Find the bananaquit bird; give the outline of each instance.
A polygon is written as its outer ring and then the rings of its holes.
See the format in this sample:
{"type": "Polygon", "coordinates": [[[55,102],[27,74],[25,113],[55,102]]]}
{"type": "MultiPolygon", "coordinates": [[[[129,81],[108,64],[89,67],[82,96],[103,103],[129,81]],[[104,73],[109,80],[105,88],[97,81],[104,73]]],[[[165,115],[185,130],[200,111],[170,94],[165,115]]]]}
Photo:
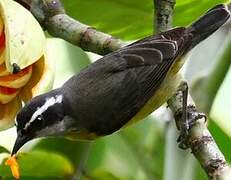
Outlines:
{"type": "Polygon", "coordinates": [[[230,15],[225,5],[218,5],[206,12],[207,13],[189,27],[180,27],[152,36],[145,38],[120,49],[107,55],[93,63],[79,73],[68,80],[61,88],[55,89],[45,94],[33,98],[18,114],[16,119],[17,133],[17,137],[12,154],[15,154],[25,143],[34,138],[50,136],[71,136],[77,139],[92,139],[113,133],[129,123],[134,122],[145,117],[160,106],[170,98],[176,91],[180,81],[178,74],[179,70],[183,64],[183,56],[190,50],[200,42],[212,34],[229,19],[230,15]]]}

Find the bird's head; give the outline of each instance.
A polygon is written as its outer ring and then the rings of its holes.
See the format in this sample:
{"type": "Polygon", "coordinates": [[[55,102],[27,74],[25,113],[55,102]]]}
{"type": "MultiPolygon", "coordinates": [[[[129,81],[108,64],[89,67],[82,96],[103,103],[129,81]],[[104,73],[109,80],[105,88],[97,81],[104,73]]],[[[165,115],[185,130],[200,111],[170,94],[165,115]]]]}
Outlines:
{"type": "Polygon", "coordinates": [[[14,154],[28,141],[38,137],[42,137],[51,135],[57,135],[62,133],[65,129],[63,118],[64,119],[65,116],[64,99],[64,95],[57,90],[54,90],[50,92],[36,97],[32,99],[29,103],[24,106],[18,114],[16,118],[17,138],[13,149],[12,154],[14,154]]]}

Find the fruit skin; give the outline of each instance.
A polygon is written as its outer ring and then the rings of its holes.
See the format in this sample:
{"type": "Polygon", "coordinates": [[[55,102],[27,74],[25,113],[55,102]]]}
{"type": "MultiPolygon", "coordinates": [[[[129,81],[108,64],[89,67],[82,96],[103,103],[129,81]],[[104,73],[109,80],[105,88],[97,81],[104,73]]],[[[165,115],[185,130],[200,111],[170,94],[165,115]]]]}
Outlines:
{"type": "Polygon", "coordinates": [[[14,124],[14,120],[17,113],[21,108],[23,102],[27,102],[33,97],[42,93],[45,93],[53,87],[54,77],[54,63],[48,60],[46,56],[46,39],[43,31],[38,22],[28,10],[13,0],[0,0],[0,131],[12,127],[14,124]],[[19,71],[14,71],[16,66],[19,71]]]}
{"type": "Polygon", "coordinates": [[[5,104],[9,102],[14,99],[19,92],[21,87],[25,86],[28,82],[29,81],[32,74],[32,66],[30,66],[20,71],[19,73],[15,74],[8,74],[4,76],[0,76],[0,103],[5,104]]]}
{"type": "Polygon", "coordinates": [[[5,130],[13,126],[15,122],[14,120],[17,113],[20,110],[22,106],[22,102],[20,98],[16,96],[13,100],[6,104],[1,104],[0,102],[0,131],[5,130]]]}
{"type": "Polygon", "coordinates": [[[41,57],[42,57],[45,51],[46,39],[43,31],[40,25],[30,12],[22,6],[16,2],[12,0],[0,0],[0,14],[2,18],[0,20],[1,21],[0,26],[0,32],[4,31],[5,37],[5,62],[6,68],[8,72],[13,72],[14,68],[13,69],[13,64],[17,64],[20,69],[23,69],[34,63],[41,57]]]}
{"type": "Polygon", "coordinates": [[[9,103],[13,99],[16,97],[19,92],[19,91],[20,90],[11,88],[3,87],[0,86],[0,102],[1,104],[5,104],[9,103]]]}
{"type": "Polygon", "coordinates": [[[26,85],[26,84],[29,80],[31,76],[32,72],[32,66],[30,66],[28,67],[24,69],[23,69],[16,74],[11,74],[4,76],[0,77],[0,86],[3,86],[11,88],[20,88],[26,85]]]}

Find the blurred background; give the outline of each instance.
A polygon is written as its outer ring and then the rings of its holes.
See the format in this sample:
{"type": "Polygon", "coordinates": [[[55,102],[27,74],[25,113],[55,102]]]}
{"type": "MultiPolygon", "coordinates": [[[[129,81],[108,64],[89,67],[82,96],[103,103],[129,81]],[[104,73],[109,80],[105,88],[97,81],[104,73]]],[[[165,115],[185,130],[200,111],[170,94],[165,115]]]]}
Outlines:
{"type": "MultiPolygon", "coordinates": [[[[176,140],[178,136],[171,113],[164,105],[144,120],[137,123],[112,135],[99,139],[94,142],[81,142],[55,138],[35,140],[25,145],[19,156],[20,168],[23,180],[53,180],[70,179],[75,180],[79,179],[88,180],[169,180],[203,180],[207,177],[189,150],[179,150],[176,140]]],[[[217,32],[198,46],[189,54],[187,62],[182,70],[183,75],[189,81],[191,93],[199,109],[209,112],[208,126],[219,147],[224,154],[228,162],[231,162],[231,110],[231,72],[230,68],[231,56],[223,55],[231,50],[231,36],[230,29],[231,25],[228,23],[217,32]],[[208,93],[208,88],[212,85],[218,85],[217,91],[213,91],[212,99],[207,100],[208,93]],[[204,82],[210,82],[210,86],[204,82]]],[[[63,0],[67,13],[78,20],[119,38],[125,41],[131,42],[153,33],[153,0],[125,0],[93,0],[89,1],[83,0],[63,0]]],[[[59,87],[70,77],[101,56],[86,52],[60,39],[50,37],[47,33],[47,46],[48,58],[52,59],[56,68],[54,87],[59,87]]],[[[177,0],[176,6],[173,18],[174,26],[187,26],[207,10],[218,3],[227,2],[224,0],[177,0]]],[[[0,179],[13,179],[9,168],[4,165],[5,158],[9,156],[9,152],[12,148],[16,135],[16,130],[13,128],[0,133],[0,179]]]]}

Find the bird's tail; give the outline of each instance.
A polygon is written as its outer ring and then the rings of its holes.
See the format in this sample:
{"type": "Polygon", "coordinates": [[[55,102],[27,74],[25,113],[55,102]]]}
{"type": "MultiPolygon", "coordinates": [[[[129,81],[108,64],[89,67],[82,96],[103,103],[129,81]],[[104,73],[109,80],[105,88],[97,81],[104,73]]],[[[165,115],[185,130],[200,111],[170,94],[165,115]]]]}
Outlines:
{"type": "Polygon", "coordinates": [[[227,6],[223,4],[220,4],[216,6],[207,11],[206,13],[195,22],[188,27],[187,26],[186,33],[192,34],[192,44],[191,44],[189,49],[193,48],[196,45],[200,42],[205,39],[213,33],[227,21],[230,17],[230,12],[227,7],[227,6]]]}

